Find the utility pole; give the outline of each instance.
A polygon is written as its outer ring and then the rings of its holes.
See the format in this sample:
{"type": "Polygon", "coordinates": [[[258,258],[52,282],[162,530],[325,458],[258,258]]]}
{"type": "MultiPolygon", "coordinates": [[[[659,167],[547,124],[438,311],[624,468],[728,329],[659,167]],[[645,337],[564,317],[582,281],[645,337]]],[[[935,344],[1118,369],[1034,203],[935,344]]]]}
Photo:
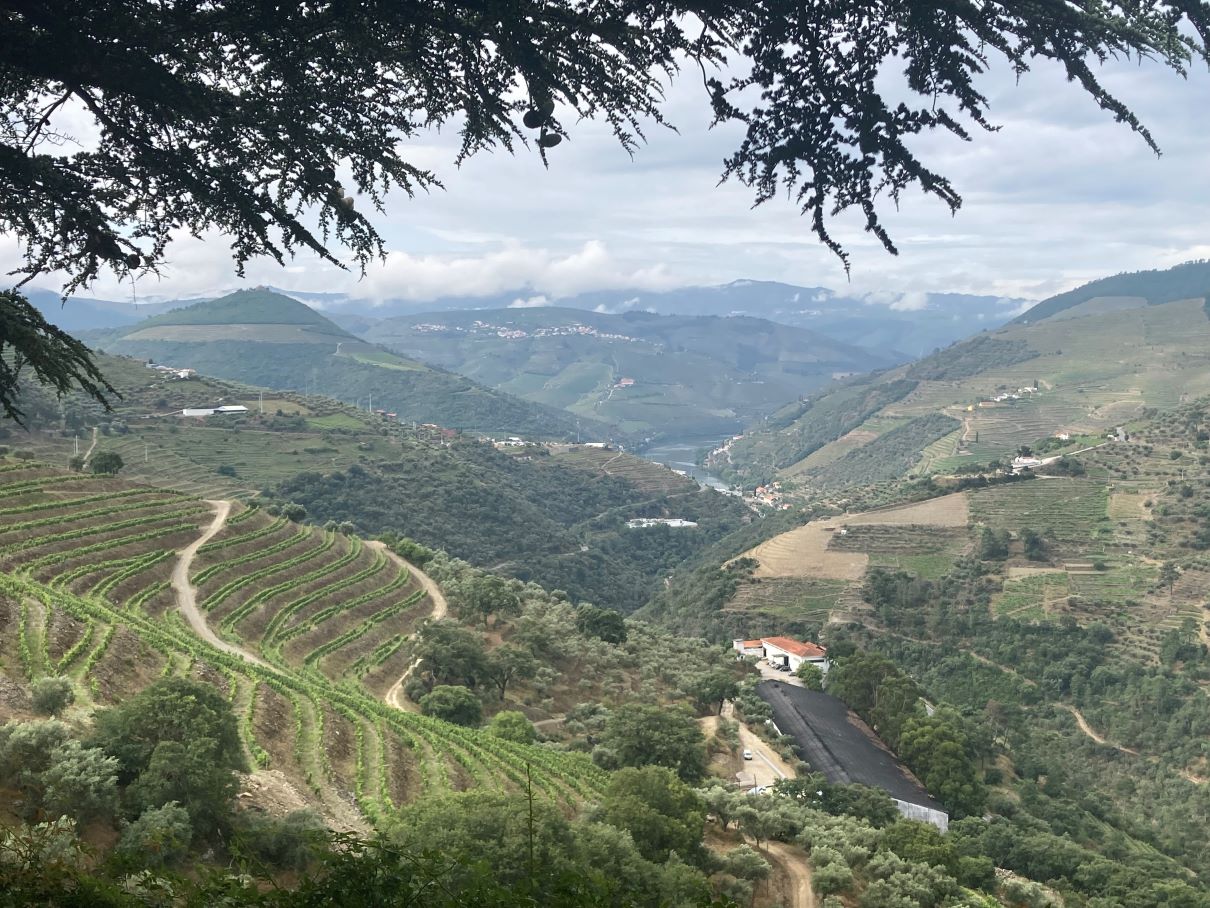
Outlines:
{"type": "Polygon", "coordinates": [[[372,393],[369,393],[368,402],[369,400],[367,409],[371,412],[373,411],[372,402],[372,393]]]}
{"type": "Polygon", "coordinates": [[[259,393],[259,411],[262,416],[264,412],[263,401],[263,389],[259,393]]]}
{"type": "Polygon", "coordinates": [[[77,432],[74,439],[74,452],[77,457],[79,453],[79,437],[77,432]]]}
{"type": "Polygon", "coordinates": [[[149,460],[149,445],[145,440],[144,445],[144,461],[146,464],[149,460]]]}

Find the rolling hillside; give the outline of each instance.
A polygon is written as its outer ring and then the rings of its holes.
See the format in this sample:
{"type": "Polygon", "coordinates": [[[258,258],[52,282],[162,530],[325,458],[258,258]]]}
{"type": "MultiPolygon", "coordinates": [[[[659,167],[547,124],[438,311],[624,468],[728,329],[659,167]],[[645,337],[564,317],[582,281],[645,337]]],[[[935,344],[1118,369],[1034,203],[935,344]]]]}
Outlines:
{"type": "Polygon", "coordinates": [[[661,316],[641,311],[611,316],[574,309],[540,307],[435,313],[388,319],[361,330],[362,336],[406,356],[458,372],[486,385],[589,418],[616,424],[626,431],[666,437],[729,434],[793,398],[827,385],[837,377],[886,365],[888,360],[814,332],[748,317],[661,316]]]}
{"type": "Polygon", "coordinates": [[[123,460],[122,476],[206,498],[265,499],[303,504],[315,520],[349,521],[364,532],[395,531],[483,567],[566,591],[577,599],[631,611],[643,604],[668,570],[751,518],[739,500],[703,490],[694,482],[662,466],[610,449],[563,445],[497,448],[474,437],[432,427],[404,425],[321,396],[266,390],[204,377],[182,380],[129,359],[105,355],[101,364],[123,396],[110,415],[76,394],[60,402],[31,388],[23,402],[31,416],[32,433],[0,428],[0,441],[60,467],[96,452],[117,453],[123,460]],[[245,405],[249,412],[202,418],[179,417],[181,407],[220,401],[245,405]],[[680,517],[698,522],[697,528],[631,530],[626,521],[638,517],[680,517]]]}
{"type": "MultiPolygon", "coordinates": [[[[29,715],[28,684],[46,674],[67,677],[78,694],[73,716],[120,702],[160,677],[188,677],[214,685],[228,697],[239,715],[241,737],[259,781],[290,801],[314,806],[341,829],[379,823],[408,802],[470,788],[521,791],[532,781],[535,794],[570,809],[599,797],[609,778],[585,755],[556,747],[522,744],[420,714],[403,682],[429,668],[417,668],[423,621],[454,619],[455,594],[477,574],[442,554],[429,552],[427,571],[439,571],[452,602],[433,580],[385,546],[336,529],[307,526],[228,499],[205,500],[121,479],[66,472],[35,461],[0,456],[0,720],[29,715]]],[[[558,646],[541,657],[552,677],[587,675],[574,689],[550,691],[524,671],[486,702],[486,709],[521,709],[540,720],[589,696],[610,704],[630,698],[637,689],[675,697],[658,660],[638,653],[681,650],[684,664],[697,670],[724,664],[721,652],[696,641],[676,641],[633,626],[637,651],[580,636],[570,602],[516,582],[529,632],[527,647],[558,634],[558,646]]],[[[492,624],[496,637],[512,631],[503,615],[492,624]]]]}
{"type": "MultiPolygon", "coordinates": [[[[851,381],[841,388],[786,408],[770,417],[769,423],[713,454],[712,465],[749,484],[777,477],[794,482],[809,496],[820,471],[907,422],[939,413],[957,421],[952,431],[923,442],[917,461],[906,473],[942,473],[1012,457],[1021,445],[1033,445],[1059,433],[1071,436],[1073,450],[1084,436],[1100,436],[1151,409],[1166,409],[1210,391],[1210,319],[1204,305],[1207,265],[1188,265],[1176,269],[1110,279],[1041,304],[1012,325],[980,335],[907,366],[851,381]],[[1133,301],[1104,295],[1115,289],[1135,293],[1133,301]],[[1201,293],[1187,295],[1193,286],[1203,286],[1201,293]]],[[[871,478],[860,468],[850,475],[855,485],[871,478]]]]}
{"type": "MultiPolygon", "coordinates": [[[[402,421],[437,424],[462,430],[561,438],[575,436],[575,419],[559,411],[479,386],[464,378],[404,358],[356,338],[302,303],[266,290],[250,290],[176,309],[100,338],[99,345],[108,351],[193,369],[207,375],[271,388],[307,391],[367,406],[393,413],[402,421]]],[[[588,430],[603,435],[604,428],[589,422],[588,430]]]]}
{"type": "Polygon", "coordinates": [[[4,663],[28,680],[45,673],[67,674],[95,705],[110,704],[159,676],[184,675],[213,683],[228,693],[243,719],[242,734],[256,766],[276,770],[298,794],[347,824],[360,813],[372,819],[419,796],[474,785],[513,788],[524,782],[518,767],[528,763],[544,796],[572,802],[601,789],[603,775],[584,758],[507,742],[398,709],[380,699],[409,664],[404,642],[433,607],[409,566],[354,537],[306,528],[243,508],[226,517],[227,507],[124,482],[63,473],[36,464],[0,461],[0,599],[4,663]],[[204,623],[231,643],[209,644],[185,623],[173,570],[187,571],[204,623]],[[189,541],[206,539],[194,558],[189,541]]]}
{"type": "MultiPolygon", "coordinates": [[[[1179,863],[1192,881],[1210,873],[1201,845],[1210,787],[1205,739],[1200,731],[1210,720],[1210,609],[1206,605],[1210,524],[1205,503],[1210,484],[1210,398],[1122,422],[1126,440],[1108,441],[1018,477],[996,474],[900,480],[890,491],[900,502],[874,509],[815,507],[813,519],[759,536],[738,533],[714,549],[715,560],[686,565],[640,614],[675,627],[726,639],[792,632],[813,635],[835,651],[854,646],[888,656],[988,730],[1005,750],[988,779],[1006,782],[1006,798],[995,808],[1031,814],[1040,828],[1077,839],[1129,863],[1152,846],[1179,863]]],[[[1050,868],[1044,878],[1079,889],[1073,865],[1050,868]]],[[[1163,303],[1145,310],[1165,318],[1182,307],[1163,303]]],[[[1125,904],[1144,903],[1137,889],[1118,889],[1125,904]]]]}

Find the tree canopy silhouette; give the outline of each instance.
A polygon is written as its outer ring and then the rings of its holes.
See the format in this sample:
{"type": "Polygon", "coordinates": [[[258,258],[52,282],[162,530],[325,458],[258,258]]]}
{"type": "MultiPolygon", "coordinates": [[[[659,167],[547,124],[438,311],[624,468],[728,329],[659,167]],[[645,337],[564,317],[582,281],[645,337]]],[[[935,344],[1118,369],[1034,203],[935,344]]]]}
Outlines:
{"type": "MultiPolygon", "coordinates": [[[[1098,81],[1093,66],[1114,56],[1150,57],[1180,73],[1206,58],[1210,3],[1200,0],[1106,3],[1101,0],[1036,0],[1032,2],[851,0],[487,0],[473,4],[436,0],[306,0],[294,3],[173,0],[153,4],[127,0],[0,0],[4,50],[0,62],[0,231],[18,237],[24,258],[19,283],[57,271],[70,293],[108,269],[120,277],[158,269],[175,234],[217,231],[228,239],[237,271],[255,256],[283,260],[304,249],[343,267],[364,268],[384,251],[371,217],[391,189],[412,193],[440,185],[436,174],[408,161],[408,137],[450,124],[462,138],[457,162],[486,149],[531,150],[546,158],[583,118],[605,119],[625,151],[637,150],[646,125],[671,126],[662,113],[665,85],[680,73],[700,79],[717,123],[740,123],[745,135],[721,173],[752,188],[757,205],[783,192],[797,202],[820,241],[845,258],[827,223],[852,208],[889,252],[896,251],[878,210],[914,185],[956,211],[962,199],[954,186],[911,151],[911,137],[936,129],[967,139],[973,129],[994,129],[978,80],[998,57],[1019,74],[1040,59],[1055,60],[1100,107],[1156,147],[1141,120],[1098,81]],[[96,127],[100,140],[74,143],[70,126],[84,119],[96,127]],[[902,100],[886,95],[887,76],[899,71],[907,88],[902,100]]],[[[95,396],[102,387],[70,347],[47,350],[95,396]]],[[[16,385],[5,375],[0,400],[9,416],[16,385]]],[[[59,343],[34,332],[29,344],[59,343]]],[[[36,362],[33,348],[16,352],[36,362]]]]}

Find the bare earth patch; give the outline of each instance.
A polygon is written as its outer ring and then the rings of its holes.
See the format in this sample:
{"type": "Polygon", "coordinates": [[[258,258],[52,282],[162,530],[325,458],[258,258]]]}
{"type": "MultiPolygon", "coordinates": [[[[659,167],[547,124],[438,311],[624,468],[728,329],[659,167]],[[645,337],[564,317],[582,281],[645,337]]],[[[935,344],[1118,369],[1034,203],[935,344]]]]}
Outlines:
{"type": "Polygon", "coordinates": [[[870,525],[964,527],[970,521],[966,493],[959,492],[927,501],[812,522],[768,540],[744,554],[760,562],[755,577],[813,577],[855,581],[861,579],[869,565],[869,556],[863,552],[828,549],[834,534],[846,526],[870,525]]]}
{"type": "Polygon", "coordinates": [[[1143,504],[1153,497],[1152,493],[1114,491],[1110,495],[1108,509],[1108,516],[1113,519],[1150,519],[1152,513],[1143,504]]]}
{"type": "Polygon", "coordinates": [[[1067,572],[1066,568],[1022,566],[1018,565],[1012,565],[1005,568],[1006,577],[1010,579],[1035,576],[1043,574],[1056,574],[1065,575],[1067,572]]]}
{"type": "Polygon", "coordinates": [[[838,519],[841,523],[849,525],[928,525],[948,527],[966,527],[969,522],[969,510],[967,494],[963,491],[920,502],[871,511],[838,519]]]}

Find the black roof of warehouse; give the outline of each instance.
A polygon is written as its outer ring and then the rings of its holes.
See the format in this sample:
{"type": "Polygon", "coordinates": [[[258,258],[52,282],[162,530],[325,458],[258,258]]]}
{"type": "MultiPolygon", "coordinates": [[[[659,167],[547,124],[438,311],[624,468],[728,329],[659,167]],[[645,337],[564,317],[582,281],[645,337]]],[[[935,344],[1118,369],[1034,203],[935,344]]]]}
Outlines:
{"type": "Polygon", "coordinates": [[[881,744],[865,724],[849,710],[844,702],[830,695],[777,681],[764,681],[757,685],[757,693],[772,707],[775,721],[781,732],[796,738],[801,755],[814,771],[820,772],[832,783],[859,783],[884,790],[895,799],[941,811],[945,809],[908,772],[891,751],[881,744]]]}

